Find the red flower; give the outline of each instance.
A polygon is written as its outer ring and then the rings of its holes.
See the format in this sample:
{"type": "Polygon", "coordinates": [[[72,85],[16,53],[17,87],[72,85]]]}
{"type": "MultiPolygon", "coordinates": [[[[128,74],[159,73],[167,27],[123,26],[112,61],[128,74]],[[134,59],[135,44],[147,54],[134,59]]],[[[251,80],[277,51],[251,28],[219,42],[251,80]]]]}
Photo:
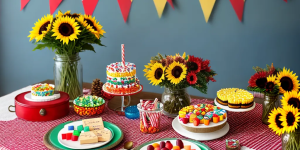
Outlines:
{"type": "Polygon", "coordinates": [[[250,87],[254,87],[265,88],[267,81],[267,73],[263,71],[259,72],[258,72],[253,75],[248,82],[250,87]]]}
{"type": "Polygon", "coordinates": [[[203,61],[201,66],[201,70],[206,70],[204,71],[210,72],[210,68],[212,68],[208,65],[210,64],[210,60],[207,60],[203,61]]]}
{"type": "Polygon", "coordinates": [[[207,82],[212,81],[212,82],[216,82],[216,81],[213,77],[209,76],[207,79],[207,82]]]}
{"type": "Polygon", "coordinates": [[[195,73],[193,72],[189,72],[191,73],[187,73],[189,74],[185,77],[187,77],[187,82],[191,85],[195,84],[197,81],[197,77],[195,73]]]}
{"type": "Polygon", "coordinates": [[[201,71],[201,67],[202,59],[197,57],[195,57],[191,55],[190,54],[188,61],[189,65],[187,65],[189,70],[191,70],[191,72],[197,73],[201,71]]]}

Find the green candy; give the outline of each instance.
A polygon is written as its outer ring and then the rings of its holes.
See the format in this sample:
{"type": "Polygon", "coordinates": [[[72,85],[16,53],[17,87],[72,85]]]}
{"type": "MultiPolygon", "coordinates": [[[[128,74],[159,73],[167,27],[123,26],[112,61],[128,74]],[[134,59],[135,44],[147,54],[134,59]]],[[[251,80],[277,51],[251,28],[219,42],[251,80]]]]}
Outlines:
{"type": "Polygon", "coordinates": [[[84,128],[84,132],[86,132],[90,131],[89,126],[85,126],[84,128]]]}
{"type": "Polygon", "coordinates": [[[79,136],[80,134],[81,133],[77,130],[74,130],[73,133],[74,136],[79,136]]]}
{"type": "MultiPolygon", "coordinates": [[[[83,125],[79,125],[78,127],[77,125],[77,131],[80,132],[83,130],[83,125]]],[[[74,129],[74,131],[75,131],[75,130],[74,129]]]]}

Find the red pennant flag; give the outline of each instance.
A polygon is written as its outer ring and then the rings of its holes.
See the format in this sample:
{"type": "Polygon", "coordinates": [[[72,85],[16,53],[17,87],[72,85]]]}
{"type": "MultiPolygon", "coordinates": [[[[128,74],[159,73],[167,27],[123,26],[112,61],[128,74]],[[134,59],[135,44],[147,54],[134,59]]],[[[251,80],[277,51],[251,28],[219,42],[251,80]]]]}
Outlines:
{"type": "Polygon", "coordinates": [[[62,1],[63,0],[49,0],[50,12],[50,14],[53,14],[62,1]]]}
{"type": "Polygon", "coordinates": [[[92,15],[95,9],[98,2],[98,0],[82,0],[83,5],[84,9],[86,15],[92,15]]]}
{"type": "Polygon", "coordinates": [[[244,10],[244,6],[245,0],[230,0],[231,3],[237,15],[238,19],[242,22],[243,14],[244,10]]]}
{"type": "Polygon", "coordinates": [[[25,7],[30,0],[21,0],[21,7],[20,11],[25,7]]]}
{"type": "Polygon", "coordinates": [[[169,4],[170,4],[173,9],[174,9],[173,0],[167,0],[169,4]]]}
{"type": "Polygon", "coordinates": [[[288,2],[288,0],[283,0],[286,2],[288,2]]]}
{"type": "Polygon", "coordinates": [[[132,2],[131,0],[118,0],[119,5],[123,18],[125,23],[126,23],[130,10],[132,2]]]}

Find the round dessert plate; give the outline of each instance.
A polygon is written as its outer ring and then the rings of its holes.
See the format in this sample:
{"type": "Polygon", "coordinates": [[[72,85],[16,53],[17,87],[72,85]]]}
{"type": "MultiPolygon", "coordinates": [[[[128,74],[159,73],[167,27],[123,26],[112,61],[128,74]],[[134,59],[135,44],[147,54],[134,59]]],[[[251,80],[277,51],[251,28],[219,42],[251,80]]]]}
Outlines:
{"type": "Polygon", "coordinates": [[[199,128],[203,129],[207,128],[216,127],[226,123],[227,121],[227,117],[222,121],[220,121],[217,123],[210,122],[209,125],[199,124],[198,126],[194,126],[193,123],[182,124],[184,123],[181,121],[180,121],[179,117],[175,117],[177,118],[179,123],[184,126],[192,128],[199,128]]]}
{"type": "Polygon", "coordinates": [[[215,97],[214,102],[216,105],[216,106],[228,111],[235,112],[245,112],[250,111],[254,109],[256,104],[254,103],[256,102],[253,102],[253,106],[248,108],[235,108],[237,109],[233,108],[230,108],[230,107],[219,104],[216,100],[216,99],[215,97]]]}
{"type": "Polygon", "coordinates": [[[66,147],[73,149],[89,149],[99,147],[104,145],[108,143],[112,140],[114,135],[113,131],[109,128],[105,128],[104,130],[110,130],[112,135],[109,141],[104,142],[100,142],[91,144],[80,144],[79,138],[78,137],[78,141],[66,140],[62,140],[62,138],[61,134],[66,133],[71,133],[74,131],[68,131],[67,127],[71,125],[75,125],[73,126],[76,127],[79,125],[82,125],[82,121],[77,121],[65,125],[59,132],[57,137],[60,144],[66,147]]]}
{"type": "Polygon", "coordinates": [[[226,125],[221,129],[213,132],[205,133],[196,133],[188,131],[181,126],[179,121],[178,116],[172,121],[172,126],[175,131],[185,137],[200,141],[204,141],[213,140],[221,137],[227,134],[229,130],[229,125],[227,122],[226,125]]]}
{"type": "MultiPolygon", "coordinates": [[[[193,143],[187,140],[182,140],[183,144],[186,145],[191,145],[191,149],[200,150],[202,150],[200,147],[193,143]]],[[[149,143],[148,141],[146,145],[146,143],[140,146],[139,149],[140,150],[147,150],[148,145],[151,145],[155,143],[160,143],[160,141],[150,141],[149,143]]],[[[170,141],[173,146],[176,146],[176,140],[174,139],[170,140],[160,140],[165,142],[167,141],[170,141]]]]}
{"type": "Polygon", "coordinates": [[[26,99],[26,100],[36,102],[42,102],[55,100],[59,98],[60,98],[60,94],[61,93],[57,92],[58,93],[51,96],[43,96],[45,97],[35,96],[31,95],[31,92],[30,92],[28,93],[23,97],[26,99]]]}
{"type": "Polygon", "coordinates": [[[141,85],[140,84],[140,89],[137,91],[132,93],[122,94],[111,93],[107,91],[105,83],[103,86],[103,91],[111,95],[118,96],[122,96],[133,95],[138,93],[142,91],[143,90],[143,86],[141,85]]]}

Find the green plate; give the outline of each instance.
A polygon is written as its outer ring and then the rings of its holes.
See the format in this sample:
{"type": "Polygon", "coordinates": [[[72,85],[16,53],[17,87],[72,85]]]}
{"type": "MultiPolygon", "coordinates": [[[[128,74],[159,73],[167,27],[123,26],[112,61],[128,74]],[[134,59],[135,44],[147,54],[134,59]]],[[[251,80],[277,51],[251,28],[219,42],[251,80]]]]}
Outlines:
{"type": "MultiPolygon", "coordinates": [[[[108,149],[113,148],[110,146],[115,146],[121,142],[123,138],[123,133],[121,129],[117,126],[111,123],[104,121],[103,122],[104,126],[110,128],[112,130],[113,130],[114,135],[112,140],[108,143],[107,144],[100,147],[98,147],[90,150],[103,149],[108,149]]],[[[61,129],[64,128],[65,125],[70,123],[73,121],[69,121],[61,124],[55,127],[51,132],[49,136],[51,144],[52,144],[56,147],[60,149],[71,150],[71,149],[64,146],[60,144],[57,137],[58,137],[58,134],[61,129]]]]}
{"type": "MultiPolygon", "coordinates": [[[[141,145],[133,149],[135,150],[139,150],[143,147],[149,145],[151,143],[157,142],[160,141],[176,140],[179,138],[163,138],[165,139],[160,139],[151,141],[144,143],[141,145]]],[[[208,146],[200,142],[188,139],[181,139],[184,141],[188,141],[195,144],[196,145],[202,150],[211,150],[208,146]]]]}

